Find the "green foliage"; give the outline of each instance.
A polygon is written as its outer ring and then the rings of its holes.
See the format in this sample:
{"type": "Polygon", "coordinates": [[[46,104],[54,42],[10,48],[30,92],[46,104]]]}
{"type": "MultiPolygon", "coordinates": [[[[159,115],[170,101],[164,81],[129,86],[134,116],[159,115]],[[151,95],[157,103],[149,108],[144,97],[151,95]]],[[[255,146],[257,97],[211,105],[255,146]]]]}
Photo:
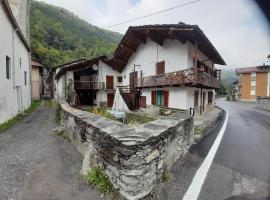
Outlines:
{"type": "Polygon", "coordinates": [[[5,122],[1,124],[0,125],[0,133],[3,132],[12,127],[18,122],[20,121],[25,117],[31,113],[35,110],[40,106],[40,101],[34,100],[36,101],[33,101],[30,107],[23,112],[25,113],[21,113],[12,118],[5,122]]]}
{"type": "Polygon", "coordinates": [[[166,169],[163,171],[162,177],[162,181],[164,182],[168,182],[171,178],[170,172],[166,169]]]}
{"type": "Polygon", "coordinates": [[[141,113],[126,113],[124,121],[124,123],[129,125],[130,126],[135,127],[141,124],[147,123],[154,120],[154,118],[145,114],[141,113]]]}
{"type": "Polygon", "coordinates": [[[62,109],[60,104],[58,104],[56,110],[55,121],[58,126],[61,124],[61,113],[62,109]]]}
{"type": "Polygon", "coordinates": [[[108,113],[108,108],[104,107],[90,107],[88,111],[95,114],[109,119],[117,121],[116,120],[116,119],[109,111],[108,113]]]}
{"type": "Polygon", "coordinates": [[[95,167],[93,167],[91,171],[86,175],[86,179],[89,185],[91,185],[95,186],[104,194],[108,194],[114,191],[114,188],[108,177],[104,172],[101,167],[97,166],[95,167]]]}
{"type": "Polygon", "coordinates": [[[63,131],[57,131],[56,129],[55,134],[60,137],[61,137],[66,140],[69,141],[71,141],[69,135],[63,131]]]}
{"type": "Polygon", "coordinates": [[[66,87],[66,100],[70,105],[73,101],[75,96],[74,86],[73,88],[73,83],[70,79],[66,87]]]}
{"type": "Polygon", "coordinates": [[[205,132],[205,128],[199,127],[195,128],[194,129],[194,134],[196,135],[200,135],[204,133],[205,132]]]}
{"type": "Polygon", "coordinates": [[[74,60],[84,57],[85,58],[91,58],[103,55],[110,55],[114,50],[122,37],[119,33],[108,31],[89,24],[72,13],[62,8],[53,6],[42,2],[32,1],[31,6],[30,18],[31,20],[31,44],[33,52],[33,56],[41,62],[44,66],[53,67],[74,60]]]}

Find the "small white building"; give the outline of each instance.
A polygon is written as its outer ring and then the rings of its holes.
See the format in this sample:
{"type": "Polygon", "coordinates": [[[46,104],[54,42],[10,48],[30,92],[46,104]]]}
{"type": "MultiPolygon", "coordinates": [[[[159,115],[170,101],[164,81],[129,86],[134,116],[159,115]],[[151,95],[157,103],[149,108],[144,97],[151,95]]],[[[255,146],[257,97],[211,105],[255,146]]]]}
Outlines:
{"type": "Polygon", "coordinates": [[[20,112],[21,112],[29,107],[31,103],[31,83],[30,79],[31,69],[31,64],[29,38],[29,15],[30,1],[26,0],[1,0],[0,5],[0,22],[1,26],[0,31],[0,92],[0,123],[4,122],[20,112]]]}
{"type": "Polygon", "coordinates": [[[180,23],[169,25],[151,25],[132,27],[129,28],[114,53],[113,57],[98,59],[98,62],[92,65],[92,69],[96,68],[97,79],[82,78],[74,80],[79,82],[86,81],[102,81],[107,87],[103,90],[99,90],[96,94],[94,104],[98,105],[102,102],[108,102],[107,105],[112,106],[112,94],[116,94],[114,100],[114,108],[122,110],[128,109],[133,110],[151,105],[172,108],[187,110],[193,108],[199,112],[203,112],[213,107],[215,99],[215,89],[219,88],[220,82],[220,70],[215,69],[214,64],[226,65],[224,61],[215,48],[201,30],[198,26],[180,23]],[[112,84],[111,91],[107,86],[112,84]]]}

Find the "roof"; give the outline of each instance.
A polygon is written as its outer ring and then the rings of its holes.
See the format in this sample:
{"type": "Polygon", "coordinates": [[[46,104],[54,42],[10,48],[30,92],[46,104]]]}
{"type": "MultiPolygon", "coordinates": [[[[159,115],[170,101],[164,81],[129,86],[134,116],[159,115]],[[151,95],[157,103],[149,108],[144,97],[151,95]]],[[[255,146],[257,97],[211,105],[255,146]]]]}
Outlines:
{"type": "Polygon", "coordinates": [[[56,74],[55,79],[57,79],[58,80],[61,76],[62,75],[68,71],[83,69],[85,69],[93,65],[94,64],[99,64],[97,63],[101,60],[103,60],[107,57],[105,56],[101,56],[99,57],[88,60],[89,59],[81,59],[67,63],[61,65],[56,68],[60,68],[60,69],[56,74]]]}
{"type": "Polygon", "coordinates": [[[270,70],[270,65],[264,65],[260,66],[256,66],[248,67],[237,68],[236,71],[237,74],[249,73],[258,72],[267,72],[267,70],[270,70]]]}
{"type": "Polygon", "coordinates": [[[39,67],[43,67],[43,65],[38,62],[37,61],[32,59],[31,61],[31,65],[34,66],[39,67]]]}
{"type": "Polygon", "coordinates": [[[29,52],[30,52],[30,46],[24,35],[21,30],[15,18],[11,9],[7,0],[1,0],[1,3],[9,20],[13,27],[15,29],[17,34],[24,45],[29,52]]]}
{"type": "Polygon", "coordinates": [[[112,58],[103,61],[108,65],[112,66],[121,72],[125,66],[128,62],[129,58],[134,54],[141,43],[146,43],[146,39],[149,38],[153,41],[163,46],[164,39],[176,39],[184,44],[187,40],[188,41],[195,45],[197,41],[199,51],[201,51],[214,61],[215,64],[226,65],[225,61],[223,59],[215,48],[200,28],[196,25],[190,25],[183,23],[173,24],[153,25],[137,26],[133,26],[129,27],[126,33],[120,42],[112,58]]]}

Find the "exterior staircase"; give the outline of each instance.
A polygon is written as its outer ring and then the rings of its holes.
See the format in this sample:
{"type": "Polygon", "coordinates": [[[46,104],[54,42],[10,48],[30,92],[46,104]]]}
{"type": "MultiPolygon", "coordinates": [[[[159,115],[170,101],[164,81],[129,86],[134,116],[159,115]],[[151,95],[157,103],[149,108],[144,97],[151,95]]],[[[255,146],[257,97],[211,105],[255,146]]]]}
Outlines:
{"type": "Polygon", "coordinates": [[[140,94],[138,89],[136,88],[130,87],[129,85],[127,86],[118,86],[120,94],[125,102],[129,110],[134,110],[139,109],[139,102],[140,94]]]}

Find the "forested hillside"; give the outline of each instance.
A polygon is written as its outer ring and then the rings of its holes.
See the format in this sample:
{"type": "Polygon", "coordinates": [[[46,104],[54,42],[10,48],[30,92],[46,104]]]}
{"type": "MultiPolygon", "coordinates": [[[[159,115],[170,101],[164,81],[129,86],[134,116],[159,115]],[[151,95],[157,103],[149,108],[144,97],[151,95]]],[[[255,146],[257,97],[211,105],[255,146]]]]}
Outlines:
{"type": "Polygon", "coordinates": [[[46,4],[42,2],[32,1],[31,10],[31,44],[33,53],[33,57],[37,59],[46,66],[51,67],[76,59],[83,58],[92,58],[101,55],[110,55],[114,50],[122,37],[121,34],[101,29],[86,22],[65,9],[46,4]]]}

